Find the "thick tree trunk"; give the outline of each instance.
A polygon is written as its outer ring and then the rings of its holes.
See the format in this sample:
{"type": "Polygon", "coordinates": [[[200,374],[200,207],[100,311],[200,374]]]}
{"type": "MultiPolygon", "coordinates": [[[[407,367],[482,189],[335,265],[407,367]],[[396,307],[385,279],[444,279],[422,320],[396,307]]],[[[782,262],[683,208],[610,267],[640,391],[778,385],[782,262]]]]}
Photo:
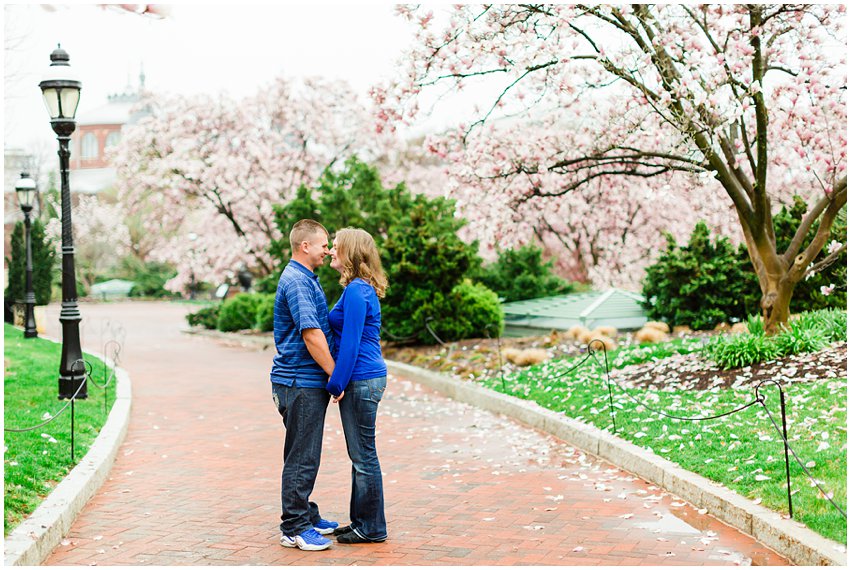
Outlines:
{"type": "Polygon", "coordinates": [[[770,281],[762,291],[761,307],[764,326],[765,331],[767,335],[773,335],[781,331],[782,325],[787,324],[790,314],[790,304],[795,284],[788,279],[787,275],[776,281],[770,281]]]}
{"type": "Polygon", "coordinates": [[[769,336],[780,332],[782,325],[786,324],[790,315],[790,305],[794,288],[801,277],[785,264],[783,259],[776,251],[774,243],[764,233],[755,235],[743,224],[745,231],[745,240],[750,259],[758,278],[762,295],[760,303],[760,307],[765,331],[769,336]]]}

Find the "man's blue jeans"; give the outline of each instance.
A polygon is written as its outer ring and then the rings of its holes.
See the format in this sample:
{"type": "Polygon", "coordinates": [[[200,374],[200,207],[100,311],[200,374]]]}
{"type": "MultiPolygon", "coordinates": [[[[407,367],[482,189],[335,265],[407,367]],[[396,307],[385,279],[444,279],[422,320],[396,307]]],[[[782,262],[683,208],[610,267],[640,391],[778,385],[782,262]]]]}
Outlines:
{"type": "Polygon", "coordinates": [[[384,540],[387,536],[386,522],[384,512],[383,486],[381,470],[377,454],[375,436],[377,409],[386,387],[386,376],[372,379],[353,381],[347,385],[343,399],[339,402],[342,421],[349,456],[352,462],[352,485],[350,505],[351,528],[364,538],[372,540],[384,540]]]}
{"type": "Polygon", "coordinates": [[[272,383],[273,399],[282,418],[286,430],[283,459],[284,463],[281,479],[281,501],[282,511],[280,529],[284,535],[295,536],[313,527],[320,519],[318,505],[309,501],[319,469],[325,416],[330,397],[326,389],[290,387],[272,383]]]}

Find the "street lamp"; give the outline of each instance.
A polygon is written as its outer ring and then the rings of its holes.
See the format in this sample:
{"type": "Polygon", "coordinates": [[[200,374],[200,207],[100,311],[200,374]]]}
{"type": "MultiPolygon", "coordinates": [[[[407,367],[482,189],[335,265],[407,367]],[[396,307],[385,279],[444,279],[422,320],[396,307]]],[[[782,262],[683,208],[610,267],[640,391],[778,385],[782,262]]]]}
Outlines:
{"type": "Polygon", "coordinates": [[[70,68],[68,53],[58,46],[49,56],[52,62],[39,86],[42,91],[45,104],[51,120],[51,125],[58,138],[59,147],[61,190],[62,238],[62,306],[59,319],[62,326],[62,352],[59,370],[59,399],[71,399],[76,392],[78,400],[87,398],[87,391],[85,371],[75,364],[82,359],[79,330],[81,315],[78,309],[71,213],[71,201],[69,181],[70,138],[76,127],[75,116],[82,84],[70,68]]]}
{"type": "Polygon", "coordinates": [[[33,202],[36,192],[36,186],[34,181],[27,172],[23,172],[15,187],[17,193],[19,204],[25,216],[25,236],[26,258],[25,285],[25,319],[24,338],[34,338],[38,336],[34,317],[35,295],[33,289],[33,278],[30,215],[33,206],[33,202]]]}

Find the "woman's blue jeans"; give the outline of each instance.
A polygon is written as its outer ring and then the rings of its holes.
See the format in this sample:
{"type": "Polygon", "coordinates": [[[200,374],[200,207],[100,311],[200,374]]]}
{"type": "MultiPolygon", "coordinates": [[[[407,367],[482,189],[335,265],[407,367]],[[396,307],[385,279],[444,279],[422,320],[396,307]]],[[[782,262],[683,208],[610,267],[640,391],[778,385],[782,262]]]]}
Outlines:
{"type": "Polygon", "coordinates": [[[385,520],[382,476],[376,448],[375,431],[378,405],[385,391],[387,380],[386,376],[377,378],[350,382],[346,388],[344,398],[339,402],[342,421],[349,456],[352,462],[352,484],[350,504],[351,528],[364,538],[372,540],[382,540],[387,537],[386,520],[385,520]]]}

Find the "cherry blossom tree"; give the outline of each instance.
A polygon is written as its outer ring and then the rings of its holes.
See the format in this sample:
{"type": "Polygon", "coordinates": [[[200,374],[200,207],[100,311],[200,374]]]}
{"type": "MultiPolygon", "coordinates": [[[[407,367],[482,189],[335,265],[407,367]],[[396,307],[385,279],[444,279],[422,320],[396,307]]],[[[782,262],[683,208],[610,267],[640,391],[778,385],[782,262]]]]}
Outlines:
{"type": "MultiPolygon", "coordinates": [[[[425,7],[400,7],[400,13],[418,26],[414,43],[396,82],[377,86],[371,94],[378,105],[379,128],[393,128],[421,117],[421,105],[437,92],[464,91],[477,81],[494,92],[469,121],[429,142],[431,151],[451,162],[464,202],[480,201],[496,241],[506,227],[523,223],[539,226],[544,223],[532,210],[547,211],[555,201],[582,206],[575,194],[608,192],[625,198],[649,192],[644,207],[665,208],[672,221],[710,196],[721,196],[733,211],[761,286],[763,316],[769,332],[788,319],[793,288],[808,272],[830,263],[838,250],[819,260],[834,219],[846,203],[846,100],[844,7],[824,5],[521,5],[457,6],[437,17],[425,7]],[[771,211],[795,193],[807,197],[810,208],[785,251],[777,250],[771,211]],[[805,239],[812,227],[818,228],[813,239],[805,239]]],[[[602,215],[629,216],[629,208],[623,207],[602,215]]]]}
{"type": "Polygon", "coordinates": [[[273,221],[273,205],[290,202],[300,185],[313,186],[321,172],[358,151],[369,156],[374,139],[367,113],[347,84],[315,78],[296,83],[280,78],[242,101],[225,96],[152,97],[143,103],[149,114],[127,130],[112,161],[117,165],[117,185],[121,199],[142,222],[146,249],[153,260],[173,262],[179,273],[166,287],[181,291],[192,279],[219,282],[228,279],[243,266],[262,277],[272,271],[272,260],[267,250],[270,242],[281,237],[273,221]],[[187,236],[198,235],[194,241],[187,236]]]}

